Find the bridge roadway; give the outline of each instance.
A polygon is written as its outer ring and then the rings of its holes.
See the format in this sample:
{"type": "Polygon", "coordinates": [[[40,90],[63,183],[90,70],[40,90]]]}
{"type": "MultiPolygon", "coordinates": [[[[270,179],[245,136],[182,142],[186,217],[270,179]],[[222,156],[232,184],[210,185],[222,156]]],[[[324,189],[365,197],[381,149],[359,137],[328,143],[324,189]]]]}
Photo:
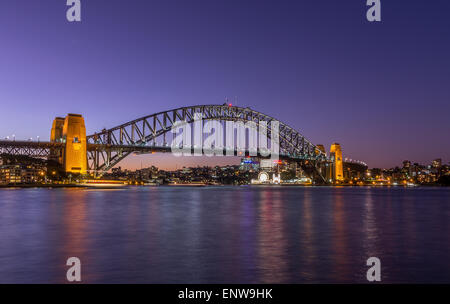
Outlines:
{"type": "Polygon", "coordinates": [[[0,140],[0,155],[4,154],[15,155],[21,155],[33,157],[44,158],[50,156],[50,150],[55,149],[62,149],[65,145],[62,143],[34,141],[6,140],[0,140]]]}
{"type": "MultiPolygon", "coordinates": [[[[65,144],[60,142],[32,141],[0,140],[0,155],[4,154],[15,155],[24,155],[32,157],[45,158],[50,156],[51,150],[58,150],[64,148],[65,144]]],[[[168,145],[164,146],[144,144],[128,145],[119,145],[97,144],[87,143],[87,152],[104,151],[127,152],[132,152],[140,154],[156,153],[157,152],[167,153],[172,152],[172,148],[168,145]]],[[[311,159],[311,156],[300,156],[279,154],[279,159],[289,159],[296,160],[311,159]]],[[[234,147],[233,155],[240,157],[249,156],[249,151],[241,151],[234,147]]],[[[222,151],[224,155],[231,150],[224,148],[222,151]]],[[[194,154],[194,147],[191,147],[191,153],[194,154]]],[[[264,155],[258,154],[259,157],[267,157],[264,155]]],[[[221,150],[213,150],[217,152],[221,150]]]]}

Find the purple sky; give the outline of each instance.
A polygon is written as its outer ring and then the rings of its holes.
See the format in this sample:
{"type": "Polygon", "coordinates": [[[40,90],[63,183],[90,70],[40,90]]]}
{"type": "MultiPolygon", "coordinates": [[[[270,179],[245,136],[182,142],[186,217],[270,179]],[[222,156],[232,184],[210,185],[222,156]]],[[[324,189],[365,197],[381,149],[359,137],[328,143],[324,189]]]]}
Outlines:
{"type": "MultiPolygon", "coordinates": [[[[239,106],[247,106],[273,116],[297,129],[315,144],[322,143],[327,149],[334,140],[341,143],[345,157],[364,160],[372,167],[388,167],[398,165],[405,159],[426,164],[438,157],[450,162],[450,0],[382,0],[382,23],[367,23],[365,0],[228,1],[118,0],[82,0],[82,23],[67,23],[65,0],[1,0],[0,6],[0,133],[1,138],[15,134],[17,138],[39,137],[43,140],[49,139],[52,118],[70,113],[83,113],[89,134],[155,112],[194,104],[222,104],[227,97],[239,106]]],[[[132,167],[147,166],[171,167],[201,163],[195,158],[176,159],[163,155],[147,155],[129,160],[124,164],[132,167]]]]}

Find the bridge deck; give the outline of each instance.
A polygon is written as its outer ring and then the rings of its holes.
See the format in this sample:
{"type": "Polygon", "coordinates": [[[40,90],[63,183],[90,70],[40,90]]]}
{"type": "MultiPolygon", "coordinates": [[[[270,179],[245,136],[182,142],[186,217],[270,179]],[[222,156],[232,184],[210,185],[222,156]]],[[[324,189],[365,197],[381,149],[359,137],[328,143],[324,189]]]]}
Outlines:
{"type": "MultiPolygon", "coordinates": [[[[24,141],[0,140],[0,154],[11,154],[35,156],[43,157],[49,155],[50,149],[60,149],[64,148],[64,143],[40,141],[39,142],[33,141],[24,141]]],[[[168,153],[172,152],[172,147],[168,146],[148,145],[139,144],[133,145],[119,145],[97,144],[87,143],[87,152],[119,151],[124,152],[139,153],[143,154],[160,152],[164,153],[168,153]]],[[[232,155],[241,157],[250,156],[249,151],[241,151],[236,148],[230,149],[223,148],[213,150],[217,153],[225,155],[232,155]]],[[[311,156],[300,156],[279,154],[280,159],[311,159],[311,156]]],[[[181,152],[187,152],[193,154],[195,151],[194,147],[181,152]]],[[[253,156],[266,157],[266,155],[262,155],[259,153],[256,155],[250,155],[253,156]]],[[[209,153],[213,151],[205,151],[209,153]]]]}

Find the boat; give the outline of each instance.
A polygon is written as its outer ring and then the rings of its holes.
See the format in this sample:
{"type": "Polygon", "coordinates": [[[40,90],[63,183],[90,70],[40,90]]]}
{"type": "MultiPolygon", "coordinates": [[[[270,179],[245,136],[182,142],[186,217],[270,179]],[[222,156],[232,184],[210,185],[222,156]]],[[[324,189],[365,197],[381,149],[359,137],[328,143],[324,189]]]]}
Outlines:
{"type": "Polygon", "coordinates": [[[86,180],[82,180],[80,183],[81,186],[91,187],[110,188],[122,187],[127,185],[127,182],[122,180],[114,180],[96,179],[90,179],[86,180]]]}

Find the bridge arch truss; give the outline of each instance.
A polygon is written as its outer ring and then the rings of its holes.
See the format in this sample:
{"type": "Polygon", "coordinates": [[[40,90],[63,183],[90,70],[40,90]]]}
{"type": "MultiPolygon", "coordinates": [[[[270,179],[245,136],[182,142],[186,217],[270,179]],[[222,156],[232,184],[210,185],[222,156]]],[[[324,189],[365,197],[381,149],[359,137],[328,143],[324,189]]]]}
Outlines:
{"type": "MultiPolygon", "coordinates": [[[[274,122],[279,122],[279,156],[293,159],[317,161],[327,161],[327,156],[297,131],[291,127],[266,114],[247,108],[225,105],[201,105],[178,108],[149,115],[106,130],[87,136],[88,146],[88,163],[90,171],[99,172],[106,172],[132,153],[139,152],[145,153],[157,151],[170,152],[170,146],[167,142],[167,136],[171,131],[176,122],[185,122],[190,124],[194,122],[196,113],[201,113],[202,121],[214,120],[223,122],[227,121],[244,122],[254,122],[258,127],[262,125],[267,126],[274,122]],[[156,142],[162,139],[162,145],[156,142]]],[[[271,129],[267,128],[267,138],[272,138],[271,129]]]]}

